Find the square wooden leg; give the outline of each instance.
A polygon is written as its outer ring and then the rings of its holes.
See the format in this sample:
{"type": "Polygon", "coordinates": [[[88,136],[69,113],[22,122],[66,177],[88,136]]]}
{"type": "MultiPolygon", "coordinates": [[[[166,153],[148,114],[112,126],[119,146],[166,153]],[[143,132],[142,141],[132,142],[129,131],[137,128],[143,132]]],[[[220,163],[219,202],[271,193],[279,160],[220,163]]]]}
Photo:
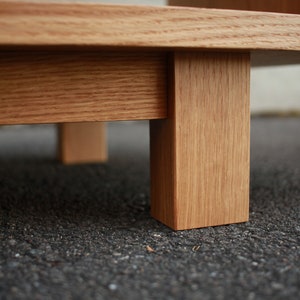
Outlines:
{"type": "Polygon", "coordinates": [[[84,163],[95,162],[105,162],[107,159],[106,131],[105,123],[99,122],[89,122],[85,123],[67,123],[59,124],[59,153],[60,159],[63,163],[68,164],[84,163]]]}
{"type": "Polygon", "coordinates": [[[163,120],[154,120],[150,122],[151,164],[151,214],[157,219],[175,230],[180,230],[248,221],[249,210],[249,173],[250,115],[249,106],[250,58],[248,53],[211,53],[179,52],[174,54],[170,60],[168,111],[168,118],[163,120]]]}

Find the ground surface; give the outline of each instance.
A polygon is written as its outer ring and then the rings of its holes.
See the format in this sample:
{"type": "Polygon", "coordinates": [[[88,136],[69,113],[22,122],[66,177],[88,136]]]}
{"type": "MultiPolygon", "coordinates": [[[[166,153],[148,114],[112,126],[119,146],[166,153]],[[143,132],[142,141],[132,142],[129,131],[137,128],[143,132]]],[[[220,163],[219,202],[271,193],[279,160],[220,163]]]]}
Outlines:
{"type": "Polygon", "coordinates": [[[113,123],[109,128],[110,161],[106,164],[100,165],[62,166],[55,159],[55,130],[53,126],[10,127],[0,127],[0,299],[300,299],[300,119],[258,119],[252,119],[251,168],[251,204],[250,223],[178,232],[174,232],[151,218],[149,214],[149,171],[148,132],[147,123],[113,123]]]}

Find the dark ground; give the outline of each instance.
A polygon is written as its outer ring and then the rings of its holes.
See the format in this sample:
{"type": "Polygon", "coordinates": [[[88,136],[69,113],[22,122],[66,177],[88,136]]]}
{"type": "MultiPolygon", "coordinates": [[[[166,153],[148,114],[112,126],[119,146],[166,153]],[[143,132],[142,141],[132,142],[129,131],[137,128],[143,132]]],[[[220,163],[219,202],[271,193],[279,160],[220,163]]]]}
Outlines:
{"type": "Polygon", "coordinates": [[[251,189],[250,223],[194,230],[175,232],[152,219],[149,214],[149,159],[147,122],[110,124],[109,131],[110,160],[107,164],[97,165],[63,166],[55,160],[55,130],[53,126],[9,127],[0,127],[0,299],[299,299],[300,287],[300,119],[267,119],[257,118],[252,120],[251,189]]]}

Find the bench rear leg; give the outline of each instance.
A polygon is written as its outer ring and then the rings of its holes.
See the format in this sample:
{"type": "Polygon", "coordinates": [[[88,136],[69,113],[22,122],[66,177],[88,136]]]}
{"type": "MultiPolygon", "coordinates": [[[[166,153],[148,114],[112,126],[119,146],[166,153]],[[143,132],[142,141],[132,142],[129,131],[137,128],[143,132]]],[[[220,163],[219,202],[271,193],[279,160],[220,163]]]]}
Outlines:
{"type": "Polygon", "coordinates": [[[107,159],[106,130],[106,126],[105,123],[99,122],[88,122],[86,123],[64,123],[58,125],[58,134],[59,138],[58,142],[59,156],[60,160],[65,164],[90,163],[99,162],[105,162],[107,159]]]}

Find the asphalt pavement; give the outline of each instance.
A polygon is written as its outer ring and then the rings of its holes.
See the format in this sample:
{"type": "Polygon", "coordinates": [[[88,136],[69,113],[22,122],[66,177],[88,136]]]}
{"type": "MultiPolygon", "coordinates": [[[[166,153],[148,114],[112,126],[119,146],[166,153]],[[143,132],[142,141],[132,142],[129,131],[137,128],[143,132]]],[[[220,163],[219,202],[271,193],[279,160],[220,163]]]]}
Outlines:
{"type": "Polygon", "coordinates": [[[206,299],[300,299],[300,118],[253,118],[251,129],[251,176],[250,221],[246,223],[175,232],[150,217],[149,182],[149,139],[147,122],[122,122],[109,124],[109,161],[104,164],[90,164],[70,166],[63,166],[56,159],[56,131],[53,125],[0,127],[0,299],[206,299]]]}

